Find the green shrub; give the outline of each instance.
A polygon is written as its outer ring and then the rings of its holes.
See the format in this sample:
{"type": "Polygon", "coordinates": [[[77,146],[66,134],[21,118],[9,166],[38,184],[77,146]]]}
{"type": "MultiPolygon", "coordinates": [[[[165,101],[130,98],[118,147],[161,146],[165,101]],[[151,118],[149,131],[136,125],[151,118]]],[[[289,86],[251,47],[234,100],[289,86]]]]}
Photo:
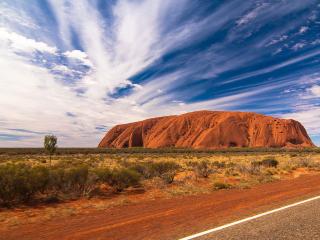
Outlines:
{"type": "Polygon", "coordinates": [[[42,167],[37,167],[33,168],[27,165],[23,164],[9,164],[5,165],[0,165],[0,201],[5,205],[11,205],[15,203],[27,202],[31,200],[37,192],[44,192],[46,189],[49,182],[49,172],[46,168],[42,167]]]}
{"type": "Polygon", "coordinates": [[[272,168],[270,167],[274,168],[278,168],[277,167],[279,163],[276,159],[272,158],[265,158],[264,160],[260,161],[252,161],[251,163],[251,167],[253,171],[256,170],[256,171],[260,171],[260,168],[263,167],[272,168]]]}
{"type": "Polygon", "coordinates": [[[52,192],[55,196],[56,195],[60,192],[66,192],[68,191],[67,186],[68,185],[65,181],[65,169],[63,168],[58,167],[54,166],[56,167],[50,169],[50,178],[48,186],[48,191],[52,192]]]}
{"type": "Polygon", "coordinates": [[[260,168],[262,166],[262,162],[260,161],[252,161],[251,164],[252,167],[260,168]]]}
{"type": "Polygon", "coordinates": [[[69,190],[76,193],[80,193],[82,192],[84,188],[88,178],[89,170],[87,166],[81,166],[72,168],[66,170],[64,176],[64,180],[67,185],[68,190],[69,190]]]}
{"type": "Polygon", "coordinates": [[[106,183],[118,191],[121,191],[131,186],[137,186],[140,180],[140,176],[136,171],[128,169],[116,169],[112,171],[106,168],[104,169],[91,169],[86,165],[81,165],[69,168],[53,167],[32,167],[28,165],[20,164],[8,164],[6,165],[0,165],[0,204],[9,206],[10,205],[27,202],[33,199],[37,194],[42,197],[44,193],[48,197],[58,198],[88,196],[102,183],[106,183]]]}
{"type": "Polygon", "coordinates": [[[226,163],[224,162],[215,161],[211,164],[215,167],[218,168],[225,168],[226,167],[226,163]]]}
{"type": "Polygon", "coordinates": [[[261,165],[265,167],[270,167],[277,168],[277,167],[279,163],[276,159],[272,158],[267,158],[261,161],[261,165]]]}
{"type": "Polygon", "coordinates": [[[0,200],[2,204],[6,205],[10,205],[17,198],[19,193],[18,192],[15,186],[16,180],[17,170],[14,165],[10,165],[8,164],[6,165],[1,165],[0,168],[0,200]]]}
{"type": "Polygon", "coordinates": [[[174,179],[176,175],[176,172],[174,171],[170,172],[168,172],[163,174],[162,176],[161,174],[161,178],[165,183],[169,184],[173,183],[174,179]]]}
{"type": "Polygon", "coordinates": [[[44,194],[47,189],[50,182],[50,173],[49,169],[43,166],[39,166],[31,168],[30,174],[31,174],[29,178],[30,178],[30,185],[32,185],[36,193],[38,191],[44,194]]]}
{"type": "Polygon", "coordinates": [[[120,192],[124,190],[126,188],[139,185],[140,181],[140,176],[137,172],[130,169],[126,169],[125,168],[121,169],[117,169],[113,170],[110,177],[107,181],[107,183],[117,191],[120,192]]]}
{"type": "Polygon", "coordinates": [[[261,164],[258,162],[251,162],[251,164],[250,165],[242,164],[237,164],[237,168],[236,168],[241,174],[248,175],[257,175],[261,174],[261,164]]]}
{"type": "Polygon", "coordinates": [[[109,183],[110,179],[112,175],[112,173],[110,169],[108,168],[97,168],[99,169],[95,169],[94,172],[97,176],[100,182],[105,183],[109,183]]]}
{"type": "Polygon", "coordinates": [[[203,177],[204,178],[208,178],[211,173],[212,175],[213,171],[213,170],[209,161],[207,160],[203,160],[199,162],[197,162],[194,166],[194,170],[197,176],[203,177]]]}
{"type": "Polygon", "coordinates": [[[156,177],[160,177],[162,179],[167,183],[172,183],[177,172],[180,167],[180,165],[174,162],[170,161],[162,161],[158,162],[151,162],[135,163],[133,164],[128,168],[140,174],[143,178],[148,179],[156,177]]]}
{"type": "Polygon", "coordinates": [[[159,177],[165,182],[169,184],[170,184],[174,181],[174,177],[175,177],[180,167],[180,165],[174,162],[170,161],[164,161],[160,162],[155,162],[150,164],[150,170],[151,176],[159,177]]]}
{"type": "Polygon", "coordinates": [[[225,189],[229,189],[233,186],[232,185],[225,183],[220,182],[216,182],[213,184],[213,188],[216,190],[225,189]]]}
{"type": "Polygon", "coordinates": [[[180,167],[179,164],[176,163],[171,161],[163,161],[159,162],[153,162],[149,164],[149,168],[152,176],[160,177],[164,174],[169,172],[173,172],[177,171],[180,167]]]}
{"type": "Polygon", "coordinates": [[[59,168],[52,172],[51,182],[51,186],[59,192],[60,191],[65,194],[77,197],[80,196],[89,196],[90,194],[97,186],[99,179],[98,175],[93,171],[89,171],[89,167],[85,165],[81,165],[67,169],[63,169],[59,168]]]}
{"type": "Polygon", "coordinates": [[[309,168],[317,167],[318,164],[313,160],[309,158],[303,157],[305,158],[300,158],[294,161],[296,167],[309,168]]]}
{"type": "Polygon", "coordinates": [[[250,165],[251,166],[247,168],[247,172],[252,175],[257,175],[261,172],[261,168],[263,165],[261,161],[252,161],[250,165]]]}
{"type": "Polygon", "coordinates": [[[141,163],[137,163],[131,164],[128,168],[140,174],[143,178],[148,179],[154,177],[154,173],[152,171],[150,165],[153,163],[149,162],[143,162],[141,163]]]}

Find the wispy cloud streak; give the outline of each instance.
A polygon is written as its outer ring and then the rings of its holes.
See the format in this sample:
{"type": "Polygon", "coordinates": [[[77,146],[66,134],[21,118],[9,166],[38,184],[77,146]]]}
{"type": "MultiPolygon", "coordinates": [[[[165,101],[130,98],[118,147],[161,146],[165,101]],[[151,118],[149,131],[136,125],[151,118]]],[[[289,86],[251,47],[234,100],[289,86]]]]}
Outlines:
{"type": "Polygon", "coordinates": [[[318,137],[320,126],[316,119],[318,115],[318,93],[319,79],[317,75],[320,63],[318,59],[320,52],[319,31],[320,8],[316,0],[286,0],[273,3],[267,0],[231,1],[153,0],[77,1],[59,0],[37,1],[27,4],[20,1],[5,0],[0,5],[0,68],[2,72],[0,83],[0,135],[0,146],[41,146],[42,133],[53,133],[58,135],[61,146],[96,146],[104,131],[115,124],[133,121],[149,117],[203,109],[254,111],[286,117],[294,117],[304,123],[312,136],[318,137]],[[302,108],[308,106],[308,111],[302,108]]]}

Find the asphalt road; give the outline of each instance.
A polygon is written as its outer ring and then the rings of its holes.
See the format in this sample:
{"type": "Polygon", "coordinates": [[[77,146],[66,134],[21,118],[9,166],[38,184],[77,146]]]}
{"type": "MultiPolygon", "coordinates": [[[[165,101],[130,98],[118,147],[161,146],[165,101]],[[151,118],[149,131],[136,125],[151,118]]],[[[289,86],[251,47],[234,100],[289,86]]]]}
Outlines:
{"type": "Polygon", "coordinates": [[[290,240],[320,240],[320,199],[300,205],[290,208],[256,219],[218,231],[201,237],[195,238],[195,240],[228,240],[226,239],[249,240],[254,239],[265,240],[287,239],[290,240]]]}

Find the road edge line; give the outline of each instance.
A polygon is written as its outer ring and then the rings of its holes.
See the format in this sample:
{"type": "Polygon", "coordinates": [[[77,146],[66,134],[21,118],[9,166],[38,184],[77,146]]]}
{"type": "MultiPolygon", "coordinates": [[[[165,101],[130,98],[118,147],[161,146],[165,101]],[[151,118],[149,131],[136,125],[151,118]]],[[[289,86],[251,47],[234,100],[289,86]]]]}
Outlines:
{"type": "Polygon", "coordinates": [[[315,197],[314,197],[301,201],[291,204],[275,209],[262,213],[256,215],[240,220],[233,222],[214,228],[198,233],[185,237],[178,239],[181,240],[189,240],[203,236],[220,230],[233,226],[246,222],[262,217],[268,215],[284,210],[290,208],[309,202],[320,199],[320,195],[315,197]]]}

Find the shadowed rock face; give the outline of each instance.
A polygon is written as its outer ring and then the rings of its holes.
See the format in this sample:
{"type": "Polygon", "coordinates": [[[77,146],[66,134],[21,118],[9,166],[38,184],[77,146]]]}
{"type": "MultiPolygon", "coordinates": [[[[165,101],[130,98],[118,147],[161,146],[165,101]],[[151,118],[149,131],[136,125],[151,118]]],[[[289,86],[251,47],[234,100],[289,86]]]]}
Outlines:
{"type": "Polygon", "coordinates": [[[290,148],[297,147],[312,147],[314,146],[305,129],[300,123],[294,120],[279,119],[254,113],[238,112],[202,111],[198,111],[176,116],[169,116],[154,118],[132,123],[115,126],[107,133],[100,143],[98,147],[119,148],[135,147],[158,148],[171,147],[203,149],[208,149],[234,147],[286,147],[290,148]]]}

